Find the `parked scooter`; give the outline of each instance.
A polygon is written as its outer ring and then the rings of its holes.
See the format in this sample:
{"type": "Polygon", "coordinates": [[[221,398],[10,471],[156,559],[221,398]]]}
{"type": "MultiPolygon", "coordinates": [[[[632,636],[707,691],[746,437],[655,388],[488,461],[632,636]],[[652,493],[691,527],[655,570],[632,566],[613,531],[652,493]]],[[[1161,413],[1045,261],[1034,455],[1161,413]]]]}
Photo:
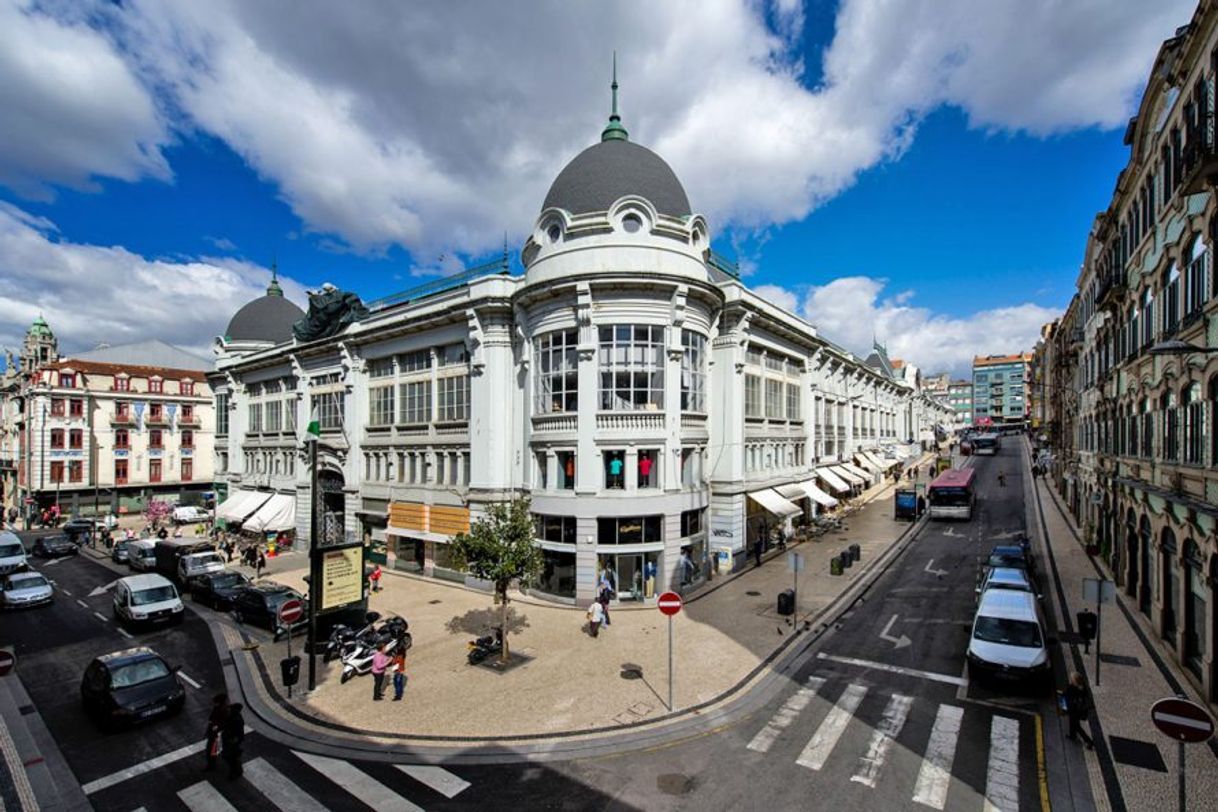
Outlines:
{"type": "Polygon", "coordinates": [[[502,632],[500,627],[495,627],[491,635],[482,636],[468,642],[468,664],[476,665],[482,662],[490,656],[502,651],[502,632]]]}
{"type": "Polygon", "coordinates": [[[380,646],[384,646],[385,654],[392,655],[399,651],[408,651],[412,645],[412,637],[408,631],[408,623],[404,618],[393,616],[372,633],[356,640],[347,654],[342,657],[343,668],[340,678],[340,684],[344,684],[354,676],[370,673],[374,656],[380,646]]]}
{"type": "Polygon", "coordinates": [[[323,662],[327,663],[341,658],[350,653],[358,641],[373,633],[376,624],[380,619],[381,615],[377,612],[368,612],[365,616],[365,625],[361,628],[357,629],[341,623],[334,626],[328,639],[323,654],[323,662]]]}

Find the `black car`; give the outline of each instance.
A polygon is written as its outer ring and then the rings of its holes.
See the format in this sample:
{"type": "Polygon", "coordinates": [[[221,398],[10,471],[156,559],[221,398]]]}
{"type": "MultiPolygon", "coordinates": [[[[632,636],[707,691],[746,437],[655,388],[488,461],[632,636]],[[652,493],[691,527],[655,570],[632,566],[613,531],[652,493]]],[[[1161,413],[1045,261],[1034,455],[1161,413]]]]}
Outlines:
{"type": "Polygon", "coordinates": [[[193,600],[221,611],[233,610],[236,597],[250,586],[250,580],[241,573],[229,570],[195,576],[191,584],[191,595],[193,600]]]}
{"type": "Polygon", "coordinates": [[[38,539],[34,544],[32,550],[33,555],[44,558],[57,558],[78,555],[78,546],[67,536],[51,536],[38,539]]]}
{"type": "Polygon", "coordinates": [[[59,528],[71,537],[83,537],[87,538],[95,529],[95,523],[92,519],[76,518],[70,519],[59,528]]]}
{"type": "MultiPolygon", "coordinates": [[[[292,599],[304,601],[300,594],[286,586],[270,583],[248,585],[234,597],[232,611],[234,619],[239,623],[252,625],[272,631],[276,642],[287,630],[278,622],[278,608],[286,601],[292,599]]],[[[293,633],[303,628],[308,623],[306,603],[304,616],[290,628],[293,633]]]]}
{"type": "Polygon", "coordinates": [[[1036,576],[1034,560],[1027,546],[1018,544],[1016,545],[1000,545],[993,548],[986,562],[986,568],[990,569],[1000,567],[1019,569],[1025,571],[1031,581],[1036,576]]]}
{"type": "Polygon", "coordinates": [[[174,715],[181,711],[185,698],[185,693],[174,668],[169,667],[163,659],[150,648],[138,647],[112,653],[94,659],[85,670],[81,685],[82,705],[86,712],[105,727],[138,723],[162,715],[174,715]]]}
{"type": "Polygon", "coordinates": [[[130,541],[123,539],[115,542],[112,547],[110,555],[113,562],[118,563],[127,563],[129,560],[129,547],[130,541]]]}

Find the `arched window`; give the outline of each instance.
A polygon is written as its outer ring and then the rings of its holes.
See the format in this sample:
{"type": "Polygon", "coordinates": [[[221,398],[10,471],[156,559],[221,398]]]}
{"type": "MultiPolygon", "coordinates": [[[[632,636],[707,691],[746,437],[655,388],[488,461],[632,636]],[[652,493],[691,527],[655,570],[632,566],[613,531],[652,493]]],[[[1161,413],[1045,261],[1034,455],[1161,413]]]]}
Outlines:
{"type": "Polygon", "coordinates": [[[1176,405],[1175,392],[1167,391],[1160,396],[1159,403],[1159,410],[1161,414],[1162,426],[1162,444],[1163,458],[1169,461],[1179,461],[1179,442],[1178,419],[1176,405]]]}
{"type": "Polygon", "coordinates": [[[1131,403],[1128,407],[1127,419],[1128,425],[1128,440],[1127,453],[1131,456],[1137,456],[1139,453],[1139,433],[1138,416],[1135,405],[1131,403]]]}
{"type": "Polygon", "coordinates": [[[1189,262],[1185,285],[1185,315],[1191,315],[1201,309],[1208,296],[1207,284],[1208,280],[1208,261],[1209,253],[1203,239],[1198,235],[1193,240],[1189,254],[1189,262]]]}
{"type": "Polygon", "coordinates": [[[1141,433],[1142,437],[1141,450],[1141,456],[1148,459],[1153,456],[1154,422],[1154,416],[1149,398],[1143,398],[1141,402],[1141,416],[1142,424],[1141,433]]]}
{"type": "Polygon", "coordinates": [[[1174,333],[1179,325],[1180,315],[1180,274],[1177,266],[1174,261],[1169,267],[1164,277],[1162,311],[1163,315],[1162,322],[1163,333],[1169,335],[1174,333]]]}
{"type": "Polygon", "coordinates": [[[1143,291],[1141,303],[1141,308],[1142,334],[1141,338],[1142,346],[1147,346],[1151,344],[1155,335],[1154,326],[1154,294],[1149,288],[1143,291]]]}
{"type": "Polygon", "coordinates": [[[1184,424],[1184,460],[1186,464],[1199,465],[1203,463],[1203,455],[1205,444],[1205,418],[1204,414],[1205,404],[1201,396],[1201,386],[1199,382],[1193,382],[1182,390],[1181,399],[1184,424]]]}

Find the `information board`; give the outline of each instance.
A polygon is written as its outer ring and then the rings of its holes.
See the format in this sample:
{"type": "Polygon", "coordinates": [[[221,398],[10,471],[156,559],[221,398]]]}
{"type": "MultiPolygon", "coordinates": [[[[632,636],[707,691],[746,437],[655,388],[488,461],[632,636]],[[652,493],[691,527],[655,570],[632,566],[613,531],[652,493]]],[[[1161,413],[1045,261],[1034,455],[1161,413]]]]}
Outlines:
{"type": "Polygon", "coordinates": [[[362,544],[339,548],[322,550],[321,573],[320,612],[344,607],[361,601],[363,597],[363,549],[362,544]]]}

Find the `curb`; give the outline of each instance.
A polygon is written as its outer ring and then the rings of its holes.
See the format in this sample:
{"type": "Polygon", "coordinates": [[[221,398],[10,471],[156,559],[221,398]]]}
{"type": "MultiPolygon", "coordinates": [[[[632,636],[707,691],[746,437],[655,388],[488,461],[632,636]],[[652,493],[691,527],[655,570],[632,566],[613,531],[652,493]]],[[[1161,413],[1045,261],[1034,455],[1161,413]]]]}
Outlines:
{"type": "Polygon", "coordinates": [[[863,567],[859,576],[828,605],[798,621],[795,633],[788,637],[742,679],[712,699],[668,715],[635,723],[574,731],[497,737],[449,737],[370,732],[316,719],[280,695],[260,654],[233,647],[225,635],[226,624],[209,624],[220,656],[230,695],[242,697],[251,714],[259,723],[258,732],[276,741],[300,748],[302,741],[315,745],[317,753],[386,761],[407,757],[429,762],[484,764],[536,760],[570,760],[650,748],[701,735],[731,725],[754,713],[788,682],[787,677],[811,658],[810,650],[910,546],[929,519],[924,517],[904,529],[882,554],[863,567]]]}

